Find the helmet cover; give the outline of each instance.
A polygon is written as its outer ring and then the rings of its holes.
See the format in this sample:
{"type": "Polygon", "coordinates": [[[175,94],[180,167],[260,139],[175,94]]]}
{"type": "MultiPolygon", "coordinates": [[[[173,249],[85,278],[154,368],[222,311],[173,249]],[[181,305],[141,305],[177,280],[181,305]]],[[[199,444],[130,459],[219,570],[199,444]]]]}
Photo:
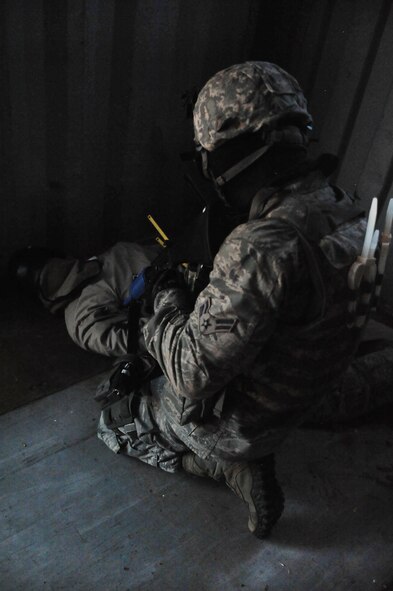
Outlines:
{"type": "Polygon", "coordinates": [[[269,62],[249,61],[231,66],[218,72],[207,82],[198,95],[193,114],[194,121],[195,141],[208,151],[212,151],[229,140],[245,133],[265,132],[267,137],[284,119],[294,124],[305,126],[312,124],[312,118],[307,109],[307,102],[297,80],[278,66],[269,62]]]}

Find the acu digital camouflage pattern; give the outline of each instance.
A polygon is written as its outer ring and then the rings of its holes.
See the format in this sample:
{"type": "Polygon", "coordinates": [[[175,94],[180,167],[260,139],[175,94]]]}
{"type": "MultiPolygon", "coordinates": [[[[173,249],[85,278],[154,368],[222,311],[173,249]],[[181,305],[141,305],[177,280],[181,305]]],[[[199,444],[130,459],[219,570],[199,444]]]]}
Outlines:
{"type": "Polygon", "coordinates": [[[296,79],[274,64],[260,61],[250,61],[242,64],[234,65],[217,73],[208,81],[199,94],[194,110],[195,141],[208,151],[212,151],[223,143],[243,133],[263,130],[268,133],[275,128],[280,120],[289,116],[301,125],[312,124],[312,119],[307,109],[307,102],[296,79]]]}
{"type": "Polygon", "coordinates": [[[348,297],[347,276],[349,267],[361,250],[365,229],[364,219],[355,219],[340,226],[333,234],[325,236],[315,250],[326,287],[326,314],[322,320],[309,317],[309,311],[314,307],[315,291],[308,264],[297,232],[285,223],[286,219],[294,221],[305,232],[311,213],[315,224],[323,209],[347,209],[352,203],[344,194],[338,204],[334,190],[318,174],[286,187],[278,206],[271,209],[266,218],[251,221],[235,229],[225,241],[216,257],[208,286],[199,296],[193,310],[188,309],[182,290],[167,290],[158,294],[155,304],[155,314],[144,328],[146,347],[162,368],[167,379],[158,397],[159,414],[165,414],[175,435],[190,449],[202,457],[255,459],[273,451],[291,428],[322,402],[328,393],[337,389],[354,353],[354,334],[346,325],[348,297]],[[188,406],[194,404],[203,417],[203,404],[208,405],[224,392],[225,400],[219,418],[214,415],[214,403],[209,421],[195,420],[195,412],[189,424],[183,420],[188,406]]]}
{"type": "Polygon", "coordinates": [[[344,195],[336,203],[336,194],[321,176],[312,175],[287,187],[281,201],[273,197],[266,207],[270,211],[265,218],[253,220],[237,228],[225,241],[216,258],[209,286],[199,295],[195,307],[191,309],[184,291],[174,289],[161,292],[155,300],[156,312],[144,328],[145,345],[162,367],[165,376],[156,379],[135,396],[138,403],[120,428],[112,429],[109,414],[102,412],[98,436],[116,453],[123,453],[170,472],[181,469],[181,456],[190,450],[202,458],[220,461],[256,460],[276,449],[291,429],[301,422],[345,421],[392,400],[391,384],[393,377],[393,347],[354,359],[354,334],[346,325],[348,293],[346,283],[348,268],[361,249],[365,228],[365,219],[353,219],[320,240],[316,249],[327,290],[327,312],[322,321],[313,322],[308,313],[314,298],[314,287],[298,234],[284,222],[287,218],[306,231],[310,216],[314,221],[323,209],[352,207],[349,198],[344,195]]]}
{"type": "Polygon", "coordinates": [[[304,229],[309,215],[335,203],[338,208],[351,204],[345,196],[336,204],[334,190],[315,176],[286,188],[288,194],[277,207],[271,208],[267,218],[251,221],[237,228],[226,240],[216,257],[210,284],[200,295],[192,311],[182,290],[166,290],[156,297],[156,313],[145,326],[144,332],[147,348],[160,364],[166,375],[151,382],[148,390],[136,394],[139,400],[134,417],[126,421],[123,429],[113,431],[104,412],[100,418],[99,436],[113,451],[126,454],[171,472],[181,469],[181,455],[190,450],[202,458],[216,460],[256,460],[275,450],[293,427],[306,420],[317,422],[348,420],[391,400],[391,382],[393,378],[393,347],[353,360],[353,333],[346,327],[347,298],[346,279],[348,267],[359,252],[364,236],[365,222],[358,219],[346,223],[320,241],[319,252],[322,272],[327,284],[327,313],[324,319],[315,323],[305,321],[312,296],[313,286],[297,234],[282,222],[287,216],[304,229]],[[128,423],[134,423],[137,438],[127,433],[128,423]]]}
{"type": "MultiPolygon", "coordinates": [[[[288,401],[282,402],[276,391],[269,388],[262,395],[264,408],[272,412],[295,408],[300,397],[304,397],[304,382],[310,381],[307,375],[316,376],[315,384],[320,384],[319,375],[329,363],[317,368],[318,350],[314,345],[325,339],[327,331],[336,334],[347,313],[347,297],[346,272],[359,252],[364,238],[365,222],[358,219],[341,228],[330,237],[326,236],[316,253],[326,285],[328,314],[325,321],[309,328],[308,312],[315,299],[315,291],[308,264],[299,236],[285,221],[291,220],[306,233],[306,224],[311,215],[315,226],[323,215],[321,211],[330,207],[339,208],[334,191],[321,176],[316,178],[311,175],[293,188],[288,185],[278,204],[265,218],[250,221],[238,227],[227,237],[216,256],[209,284],[200,294],[191,312],[184,301],[179,301],[179,291],[165,291],[158,294],[155,304],[155,314],[143,329],[147,350],[158,360],[177,395],[195,399],[208,398],[241,374],[248,375],[247,379],[242,379],[242,391],[255,389],[261,399],[261,387],[251,386],[252,376],[257,376],[258,385],[281,381],[291,368],[279,363],[276,375],[271,375],[266,380],[267,361],[272,368],[276,335],[285,334],[285,339],[292,341],[306,324],[308,329],[302,340],[313,341],[313,346],[316,358],[302,369],[302,387],[291,387],[292,382],[288,379],[288,391],[292,392],[288,401]],[[333,315],[337,317],[337,323],[330,329],[333,315]],[[322,330],[324,334],[324,339],[317,337],[322,330]]],[[[352,202],[344,196],[341,202],[345,208],[352,202]]]]}
{"type": "MultiPolygon", "coordinates": [[[[235,229],[225,240],[216,257],[208,286],[202,291],[193,307],[189,305],[185,292],[177,289],[160,292],[155,301],[155,313],[143,329],[146,348],[163,370],[165,376],[151,382],[149,392],[137,393],[138,407],[125,423],[112,430],[109,415],[102,414],[98,435],[114,450],[122,452],[169,471],[179,469],[181,454],[190,449],[200,457],[218,460],[256,460],[274,451],[291,429],[323,406],[323,419],[346,406],[336,402],[346,399],[345,387],[351,399],[360,395],[360,408],[369,408],[370,400],[361,364],[349,366],[355,352],[356,340],[347,323],[348,294],[347,279],[348,269],[361,251],[365,229],[365,220],[357,218],[342,224],[335,230],[316,236],[315,228],[326,228],[326,212],[345,213],[352,203],[344,193],[339,197],[320,172],[315,172],[280,190],[278,198],[272,197],[258,217],[235,229]],[[307,237],[323,282],[326,307],[323,317],[319,312],[314,279],[299,231],[307,237]],[[357,383],[355,390],[347,386],[357,383]]],[[[280,120],[289,115],[300,124],[311,123],[304,97],[296,81],[276,66],[261,62],[249,62],[217,73],[201,92],[195,108],[196,140],[207,150],[213,150],[222,143],[242,133],[274,130],[280,120]]]]}

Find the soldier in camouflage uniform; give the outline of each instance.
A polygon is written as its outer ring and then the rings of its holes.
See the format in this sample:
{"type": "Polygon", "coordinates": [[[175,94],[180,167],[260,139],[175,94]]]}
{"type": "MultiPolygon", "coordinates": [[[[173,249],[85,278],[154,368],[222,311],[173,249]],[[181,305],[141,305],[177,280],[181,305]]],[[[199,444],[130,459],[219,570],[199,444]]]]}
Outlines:
{"type": "MultiPolygon", "coordinates": [[[[199,94],[194,111],[195,138],[201,158],[201,167],[227,206],[245,215],[245,221],[227,236],[215,258],[208,286],[191,303],[184,285],[161,279],[151,283],[150,296],[155,312],[144,322],[142,348],[156,361],[164,374],[103,410],[98,435],[115,453],[124,453],[170,472],[183,468],[194,474],[225,480],[232,490],[249,505],[249,530],[259,537],[265,536],[282,511],[281,491],[273,477],[270,489],[276,492],[271,521],[266,528],[263,492],[266,463],[291,429],[314,416],[321,420],[349,418],[388,400],[389,384],[393,376],[392,348],[355,358],[359,337],[348,320],[348,271],[362,249],[366,220],[346,193],[328,183],[333,160],[325,155],[313,163],[306,158],[312,120],[303,94],[296,80],[273,63],[247,62],[223,70],[211,78],[199,94]]],[[[113,313],[114,291],[117,303],[127,292],[130,274],[152,260],[154,252],[133,257],[131,251],[118,268],[115,251],[102,258],[105,274],[66,309],[67,326],[73,339],[86,348],[115,355],[126,353],[126,313],[113,313]],[[109,295],[107,304],[100,295],[96,285],[109,295]]]]}
{"type": "MultiPolygon", "coordinates": [[[[332,162],[326,157],[312,163],[306,160],[310,119],[305,99],[296,81],[275,65],[262,62],[249,62],[220,71],[208,82],[199,95],[194,112],[195,139],[202,153],[203,168],[229,206],[249,212],[248,220],[227,237],[214,260],[209,284],[199,295],[194,305],[189,303],[185,289],[161,285],[154,291],[154,313],[143,329],[146,349],[165,373],[137,396],[135,409],[123,401],[102,413],[98,434],[114,452],[122,452],[169,471],[182,467],[193,474],[222,478],[250,506],[249,529],[261,538],[267,533],[262,490],[265,466],[261,460],[270,456],[292,428],[311,417],[344,419],[371,409],[370,384],[374,384],[373,399],[384,402],[392,374],[392,351],[372,353],[354,361],[359,336],[348,321],[348,270],[362,249],[366,222],[347,194],[328,183],[327,175],[332,162]]],[[[279,487],[274,481],[278,499],[273,522],[282,510],[279,487]]]]}

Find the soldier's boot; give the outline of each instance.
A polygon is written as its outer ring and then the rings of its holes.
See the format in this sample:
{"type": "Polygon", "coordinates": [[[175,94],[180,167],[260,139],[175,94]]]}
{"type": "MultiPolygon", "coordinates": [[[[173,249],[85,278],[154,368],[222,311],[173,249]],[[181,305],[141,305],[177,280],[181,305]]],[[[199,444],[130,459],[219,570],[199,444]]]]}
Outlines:
{"type": "Polygon", "coordinates": [[[284,508],[284,496],[275,474],[275,461],[273,453],[258,462],[249,462],[235,463],[224,461],[215,461],[201,459],[193,453],[187,453],[182,460],[183,468],[188,472],[198,476],[207,476],[217,480],[224,480],[235,494],[248,505],[249,513],[248,528],[255,536],[261,539],[268,537],[273,527],[280,517],[284,508]]]}
{"type": "Polygon", "coordinates": [[[62,253],[43,247],[35,247],[29,246],[14,253],[11,257],[8,264],[8,273],[11,280],[21,289],[30,295],[37,295],[39,290],[39,280],[42,270],[51,258],[58,257],[63,257],[62,253]]]}

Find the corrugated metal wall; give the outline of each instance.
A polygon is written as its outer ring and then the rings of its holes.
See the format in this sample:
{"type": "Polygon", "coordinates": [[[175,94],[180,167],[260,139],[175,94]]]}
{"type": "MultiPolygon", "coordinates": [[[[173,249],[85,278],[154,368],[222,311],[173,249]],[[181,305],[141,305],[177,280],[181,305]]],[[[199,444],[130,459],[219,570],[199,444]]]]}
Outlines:
{"type": "MultiPolygon", "coordinates": [[[[328,0],[310,3],[307,17],[298,21],[298,28],[287,67],[298,77],[309,98],[311,111],[315,119],[319,141],[317,148],[337,154],[340,158],[341,164],[336,176],[338,184],[357,193],[367,210],[373,196],[379,197],[380,224],[383,220],[388,198],[393,195],[393,2],[389,0],[328,0]]],[[[382,297],[384,309],[393,314],[393,254],[392,251],[382,297]]]]}
{"type": "Polygon", "coordinates": [[[1,158],[3,173],[1,211],[1,255],[3,264],[10,251],[26,243],[57,245],[74,254],[88,254],[115,241],[143,235],[149,230],[143,216],[148,211],[154,211],[165,227],[173,225],[183,212],[182,179],[178,154],[189,147],[192,134],[190,121],[186,120],[182,96],[185,91],[200,86],[215,71],[233,62],[246,59],[253,41],[258,5],[257,1],[213,0],[9,0],[1,4],[0,22],[3,28],[1,76],[2,110],[1,158]]]}
{"type": "MultiPolygon", "coordinates": [[[[192,133],[181,97],[187,89],[198,88],[217,69],[247,59],[273,60],[297,76],[308,96],[320,139],[318,149],[339,153],[342,162],[337,180],[349,189],[356,189],[366,205],[375,194],[385,203],[393,182],[392,140],[393,136],[393,2],[387,0],[6,0],[0,4],[0,32],[1,138],[0,267],[4,267],[11,251],[30,243],[56,245],[75,255],[90,254],[120,239],[140,238],[149,231],[143,216],[150,210],[171,230],[189,205],[184,194],[178,152],[189,147],[192,133]]],[[[393,300],[393,290],[387,285],[384,289],[386,306],[393,300]]]]}

